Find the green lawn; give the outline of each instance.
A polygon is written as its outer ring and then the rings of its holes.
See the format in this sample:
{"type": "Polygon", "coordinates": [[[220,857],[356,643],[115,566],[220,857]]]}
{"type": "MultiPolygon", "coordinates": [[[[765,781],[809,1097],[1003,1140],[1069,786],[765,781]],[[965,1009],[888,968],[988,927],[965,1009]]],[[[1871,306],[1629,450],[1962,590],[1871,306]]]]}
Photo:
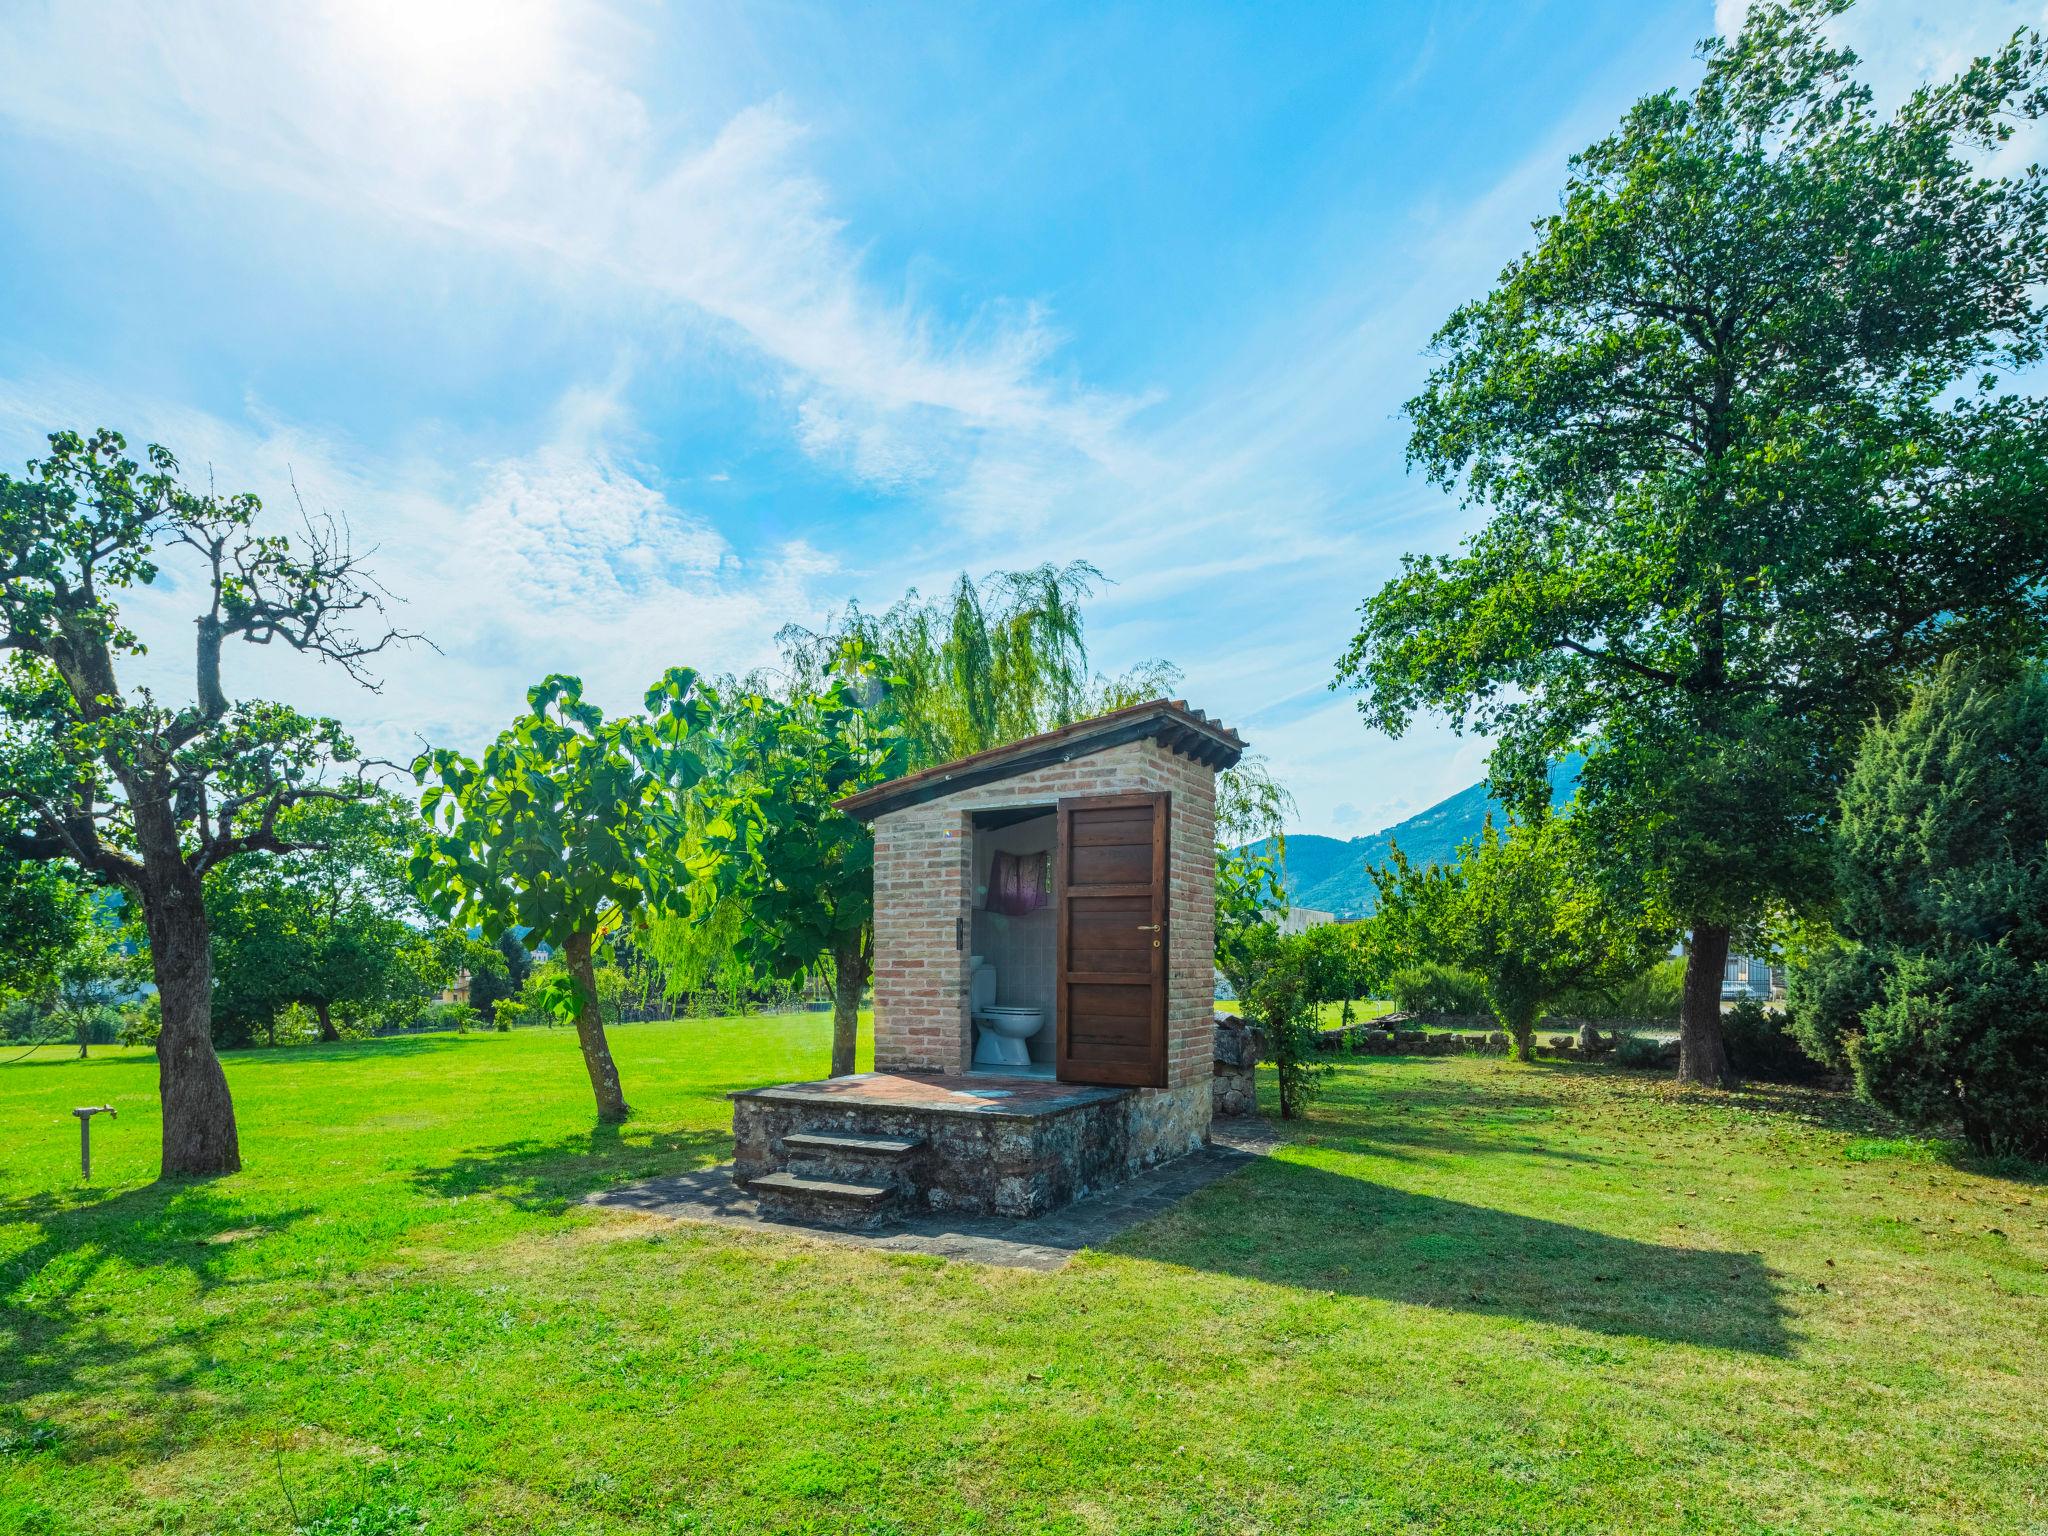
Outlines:
{"type": "Polygon", "coordinates": [[[829,1023],[812,1017],[627,1026],[613,1033],[636,1118],[621,1134],[593,1132],[573,1037],[541,1030],[240,1054],[230,1060],[248,1170],[208,1186],[154,1189],[153,1063],[132,1052],[0,1066],[0,1532],[1296,1532],[2039,1532],[2048,1529],[2042,1447],[2048,1444],[2048,1205],[2038,1184],[1956,1170],[1918,1142],[1886,1138],[1840,1100],[1776,1090],[1703,1098],[1605,1069],[1447,1057],[1345,1061],[1316,1113],[1280,1152],[1058,1274],[997,1270],[571,1207],[590,1187],[718,1160],[727,1150],[725,1088],[820,1070],[829,1023]],[[97,1138],[102,1183],[77,1186],[72,1104],[115,1103],[97,1138]]]}

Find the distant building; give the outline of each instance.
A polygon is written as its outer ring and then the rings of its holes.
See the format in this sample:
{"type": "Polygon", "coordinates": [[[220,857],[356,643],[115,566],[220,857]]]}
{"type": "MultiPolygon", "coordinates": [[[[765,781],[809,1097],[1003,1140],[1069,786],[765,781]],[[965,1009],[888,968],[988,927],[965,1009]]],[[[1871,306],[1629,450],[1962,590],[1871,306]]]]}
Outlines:
{"type": "Polygon", "coordinates": [[[1278,919],[1281,931],[1286,934],[1296,934],[1337,921],[1334,912],[1302,907],[1290,907],[1286,914],[1278,919]]]}
{"type": "Polygon", "coordinates": [[[1783,967],[1774,965],[1765,957],[1730,953],[1725,963],[1721,997],[1726,1001],[1783,999],[1786,988],[1786,974],[1783,967]]]}

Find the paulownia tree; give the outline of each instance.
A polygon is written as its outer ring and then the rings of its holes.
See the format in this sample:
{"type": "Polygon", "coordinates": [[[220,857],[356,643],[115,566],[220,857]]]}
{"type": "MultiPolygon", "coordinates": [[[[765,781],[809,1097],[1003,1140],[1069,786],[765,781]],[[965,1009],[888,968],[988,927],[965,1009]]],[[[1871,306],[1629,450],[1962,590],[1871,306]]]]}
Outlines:
{"type": "Polygon", "coordinates": [[[413,764],[429,829],[416,846],[409,868],[421,896],[443,919],[480,928],[492,942],[516,928],[529,945],[544,945],[562,954],[571,991],[560,1011],[573,1013],[600,1122],[621,1123],[629,1113],[600,1013],[593,951],[679,892],[680,871],[670,876],[649,851],[673,843],[678,823],[676,795],[687,792],[702,775],[702,763],[688,741],[709,714],[692,672],[671,671],[648,697],[651,718],[608,719],[584,698],[579,678],[553,674],[528,692],[529,708],[486,750],[480,763],[448,748],[423,753],[413,764]]]}
{"type": "Polygon", "coordinates": [[[383,600],[335,521],[308,521],[301,541],[256,531],[258,498],[196,491],[182,484],[173,454],[153,444],[138,464],[118,433],[102,430],[89,438],[61,431],[21,478],[0,475],[0,648],[12,653],[0,678],[0,798],[13,814],[0,821],[1,857],[67,860],[96,880],[123,887],[140,905],[163,1014],[158,1047],[164,1176],[222,1174],[241,1166],[233,1102],[211,1039],[212,980],[204,882],[208,872],[233,857],[288,850],[279,817],[300,802],[367,794],[363,763],[340,725],[273,702],[230,700],[222,677],[226,642],[279,643],[334,663],[368,687],[367,661],[402,636],[383,623],[383,600]],[[120,680],[118,663],[143,649],[116,606],[119,594],[157,580],[160,560],[178,557],[198,568],[193,702],[174,706],[120,680]],[[376,624],[367,638],[350,627],[365,616],[376,624]]]}
{"type": "Polygon", "coordinates": [[[1720,979],[1732,932],[1754,926],[1772,903],[1798,908],[1826,897],[1826,836],[1843,776],[1866,721],[1947,652],[2008,650],[2041,635],[2048,589],[2048,418],[2041,401],[2002,389],[2001,379],[2041,358],[2048,259],[2048,178],[1985,176],[1977,159],[2044,106],[2044,42],[2029,32],[1882,118],[1822,29],[1848,0],[1757,4],[1735,41],[1709,40],[1698,88],[1644,97],[1613,133],[1571,160],[1560,212],[1537,223],[1535,245],[1436,333],[1437,367],[1409,407],[1411,462],[1491,515],[1457,556],[1415,558],[1362,607],[1362,627],[1339,666],[1372,724],[1396,734],[1423,707],[1500,737],[1492,774],[1509,791],[1573,745],[1590,745],[1579,808],[1632,883],[1653,872],[1690,935],[1679,1076],[1710,1084],[1728,1077],[1720,1027],[1720,979]]]}
{"type": "Polygon", "coordinates": [[[838,676],[786,699],[750,692],[724,700],[718,711],[719,761],[700,791],[705,817],[698,840],[697,869],[718,897],[739,902],[746,915],[738,934],[747,961],[761,974],[789,977],[830,964],[834,983],[833,1077],[854,1071],[859,1002],[871,969],[874,896],[872,831],[834,806],[836,801],[904,771],[904,738],[886,720],[886,688],[853,652],[838,676]]]}

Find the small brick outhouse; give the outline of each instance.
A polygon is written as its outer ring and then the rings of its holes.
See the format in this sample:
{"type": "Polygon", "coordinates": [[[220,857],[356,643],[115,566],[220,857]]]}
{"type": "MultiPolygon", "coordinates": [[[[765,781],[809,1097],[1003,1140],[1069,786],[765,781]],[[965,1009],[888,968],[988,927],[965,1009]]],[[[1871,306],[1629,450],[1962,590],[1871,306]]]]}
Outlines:
{"type": "Polygon", "coordinates": [[[1245,747],[1238,734],[1177,700],[1156,699],[878,785],[840,803],[843,810],[872,824],[875,835],[874,1043],[876,1072],[1041,1075],[1063,1084],[1133,1087],[1128,1157],[1140,1166],[1199,1148],[1208,1134],[1213,1070],[1214,836],[1215,774],[1237,762],[1245,747]],[[1029,1063],[994,1063],[977,1005],[976,972],[994,970],[993,1010],[1042,1009],[1046,1027],[1028,1041],[1029,1063]]]}

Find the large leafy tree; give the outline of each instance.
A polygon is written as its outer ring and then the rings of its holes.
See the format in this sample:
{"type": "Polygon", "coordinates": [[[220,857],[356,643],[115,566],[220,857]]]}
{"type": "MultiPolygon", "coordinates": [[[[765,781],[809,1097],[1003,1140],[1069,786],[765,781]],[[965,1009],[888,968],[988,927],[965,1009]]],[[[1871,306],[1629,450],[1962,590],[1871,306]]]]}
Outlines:
{"type": "Polygon", "coordinates": [[[339,1040],[335,1009],[372,1012],[411,1001],[430,978],[421,974],[420,960],[434,951],[423,932],[423,917],[406,872],[418,818],[410,804],[384,794],[374,798],[297,806],[280,817],[280,832],[296,851],[267,858],[238,858],[208,874],[206,892],[214,945],[216,1028],[224,1039],[243,1040],[274,1022],[282,1008],[299,1003],[314,1011],[323,1041],[339,1040]]]}
{"type": "Polygon", "coordinates": [[[1585,826],[1565,817],[1544,814],[1501,831],[1489,817],[1479,840],[1465,847],[1456,863],[1413,867],[1396,848],[1389,864],[1372,872],[1379,898],[1370,925],[1375,952],[1391,963],[1435,962],[1467,969],[1482,978],[1489,1006],[1510,1038],[1517,1059],[1531,1058],[1536,1025],[1552,1002],[1574,991],[1616,984],[1644,973],[1669,947],[1670,927],[1642,903],[1613,903],[1593,880],[1585,826]]]}
{"type": "Polygon", "coordinates": [[[429,829],[418,843],[408,867],[428,906],[449,921],[478,928],[493,942],[512,931],[562,954],[568,985],[557,1012],[572,1011],[600,1122],[620,1123],[629,1113],[600,1012],[594,953],[608,938],[638,923],[650,908],[677,899],[678,882],[649,851],[673,840],[678,819],[675,799],[700,779],[703,765],[688,739],[709,717],[693,673],[675,670],[648,697],[652,718],[608,718],[583,697],[580,679],[553,674],[528,692],[529,713],[517,718],[476,761],[448,748],[426,752],[413,764],[429,829]]]}
{"type": "Polygon", "coordinates": [[[734,903],[746,916],[733,930],[746,962],[760,974],[788,977],[830,966],[834,985],[833,1076],[854,1071],[859,1002],[872,965],[874,893],[872,831],[837,808],[834,802],[905,770],[905,737],[891,725],[886,686],[856,657],[844,662],[824,685],[783,698],[747,692],[722,700],[716,717],[720,751],[715,771],[699,788],[704,816],[696,846],[694,873],[703,878],[699,900],[734,903]]]}
{"type": "Polygon", "coordinates": [[[1560,210],[1488,295],[1455,311],[1434,340],[1439,363],[1409,408],[1411,462],[1491,515],[1457,556],[1416,558],[1362,607],[1362,627],[1339,666],[1372,724],[1396,733],[1423,707],[1499,736],[1493,776],[1510,791],[1563,749],[1589,743],[1580,810],[1631,884],[1652,872],[1690,933],[1680,1076],[1700,1083],[1725,1080],[1718,986],[1731,934],[1755,923],[1773,900],[1797,908],[1826,892],[1826,835],[1840,783],[1865,720],[1947,652],[2006,650],[2041,632],[2048,579],[2048,418],[2001,381],[2041,357],[2048,255],[2048,185],[2036,167],[2010,178],[1983,175],[1973,159],[2043,108],[2044,44],[2029,33],[1882,117],[1822,29],[1848,0],[1756,5],[1737,40],[1707,42],[1699,87],[1643,98],[1615,132],[1572,159],[1560,210]]]}
{"type": "Polygon", "coordinates": [[[97,881],[121,886],[140,904],[163,1015],[158,1046],[164,1176],[224,1174],[241,1166],[234,1108],[211,1038],[212,978],[204,877],[231,858],[289,850],[280,819],[295,804],[367,793],[355,747],[334,720],[310,717],[282,703],[230,700],[222,674],[227,641],[284,645],[337,664],[366,685],[368,659],[401,636],[383,624],[383,602],[336,523],[309,521],[300,541],[255,531],[261,503],[252,495],[222,496],[186,487],[171,453],[154,445],[138,464],[117,432],[101,431],[88,438],[61,431],[21,478],[0,474],[0,649],[12,653],[0,681],[0,857],[67,861],[97,881]],[[121,681],[120,664],[143,647],[121,618],[119,595],[157,580],[161,559],[188,563],[198,595],[192,702],[175,706],[121,681]],[[363,617],[376,622],[368,637],[350,628],[363,617]]]}

